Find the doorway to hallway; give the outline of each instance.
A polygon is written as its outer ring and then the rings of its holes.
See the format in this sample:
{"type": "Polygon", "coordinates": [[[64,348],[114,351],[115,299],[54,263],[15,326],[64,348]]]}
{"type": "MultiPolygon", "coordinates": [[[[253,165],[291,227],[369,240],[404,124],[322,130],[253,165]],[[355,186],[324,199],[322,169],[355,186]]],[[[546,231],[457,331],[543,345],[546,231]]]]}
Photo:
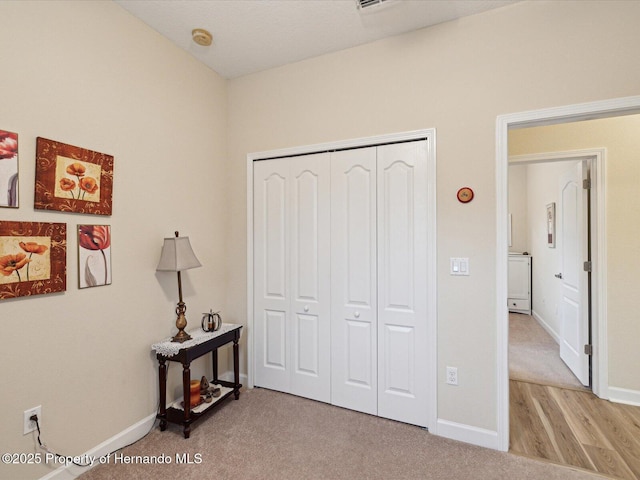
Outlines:
{"type": "Polygon", "coordinates": [[[509,215],[510,219],[509,280],[510,287],[520,275],[517,260],[522,257],[528,260],[528,289],[529,315],[522,315],[523,311],[509,306],[510,310],[521,314],[510,313],[509,369],[510,379],[524,379],[544,383],[570,387],[591,386],[591,367],[593,357],[597,365],[598,350],[592,350],[591,272],[585,261],[591,260],[591,247],[596,245],[598,221],[591,221],[591,212],[598,212],[597,203],[605,195],[602,189],[592,192],[591,181],[599,177],[598,165],[604,160],[604,149],[511,156],[509,170],[509,215]]]}
{"type": "MultiPolygon", "coordinates": [[[[496,210],[497,214],[496,223],[497,241],[496,260],[497,264],[496,289],[496,305],[505,305],[499,310],[497,330],[497,401],[498,420],[497,424],[499,449],[506,451],[509,447],[509,394],[508,361],[508,314],[506,306],[507,294],[508,218],[508,179],[509,131],[527,127],[551,125],[636,114],[640,112],[640,97],[629,97],[625,98],[499,116],[497,120],[496,154],[496,210]]],[[[598,224],[598,232],[597,244],[594,248],[594,263],[600,267],[592,273],[594,287],[592,311],[594,311],[593,348],[598,350],[599,355],[593,369],[593,386],[594,392],[606,398],[611,394],[619,401],[633,402],[636,397],[635,392],[627,389],[609,386],[609,379],[606,323],[607,303],[606,291],[603,287],[607,277],[605,226],[598,224]]],[[[597,222],[604,218],[604,204],[599,204],[594,216],[597,222]]],[[[595,184],[604,186],[604,180],[601,175],[595,184]]]]}

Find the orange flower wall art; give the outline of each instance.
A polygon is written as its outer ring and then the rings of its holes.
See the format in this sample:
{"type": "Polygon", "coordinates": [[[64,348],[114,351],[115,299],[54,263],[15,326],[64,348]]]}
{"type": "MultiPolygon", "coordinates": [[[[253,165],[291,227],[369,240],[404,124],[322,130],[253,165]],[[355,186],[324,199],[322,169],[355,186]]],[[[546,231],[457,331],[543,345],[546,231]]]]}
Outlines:
{"type": "Polygon", "coordinates": [[[111,215],[112,209],[113,162],[112,156],[38,137],[36,143],[36,175],[34,208],[39,209],[101,215],[111,215]]]}
{"type": "Polygon", "coordinates": [[[0,226],[0,299],[12,298],[31,295],[57,292],[66,290],[66,224],[56,223],[14,222],[1,221],[0,226]]]}
{"type": "Polygon", "coordinates": [[[79,288],[84,288],[111,284],[111,227],[108,225],[78,225],[78,252],[79,288]]]}

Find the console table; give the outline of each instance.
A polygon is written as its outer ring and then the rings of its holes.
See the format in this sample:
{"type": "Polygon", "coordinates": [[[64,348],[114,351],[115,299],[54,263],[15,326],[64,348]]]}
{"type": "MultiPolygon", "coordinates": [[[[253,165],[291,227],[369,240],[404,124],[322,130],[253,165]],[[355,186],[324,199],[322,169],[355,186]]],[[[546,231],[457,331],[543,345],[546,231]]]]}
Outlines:
{"type": "Polygon", "coordinates": [[[232,394],[239,400],[241,384],[239,382],[239,349],[238,344],[241,333],[242,325],[230,324],[223,324],[220,330],[213,332],[205,332],[198,330],[188,332],[193,338],[181,344],[167,340],[153,345],[151,349],[155,351],[159,364],[159,388],[160,404],[157,416],[160,421],[160,431],[166,430],[167,422],[182,424],[185,438],[189,438],[191,430],[191,424],[216,407],[232,394]],[[193,408],[190,405],[190,384],[191,378],[190,365],[192,361],[210,352],[212,356],[213,378],[211,383],[220,386],[222,394],[210,403],[203,403],[193,408]],[[183,363],[183,403],[180,398],[167,407],[166,403],[167,361],[183,363]],[[233,358],[234,378],[233,382],[223,381],[218,378],[218,354],[217,349],[233,341],[233,358]]]}

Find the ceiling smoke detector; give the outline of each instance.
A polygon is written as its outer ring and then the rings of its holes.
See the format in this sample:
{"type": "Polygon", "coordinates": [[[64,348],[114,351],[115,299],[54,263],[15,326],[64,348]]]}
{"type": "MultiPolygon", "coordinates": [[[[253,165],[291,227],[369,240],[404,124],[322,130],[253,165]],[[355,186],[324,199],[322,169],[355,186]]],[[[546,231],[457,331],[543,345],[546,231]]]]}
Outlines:
{"type": "Polygon", "coordinates": [[[212,37],[211,33],[204,29],[197,28],[192,31],[192,37],[193,41],[199,45],[204,46],[210,46],[212,42],[212,37]]]}

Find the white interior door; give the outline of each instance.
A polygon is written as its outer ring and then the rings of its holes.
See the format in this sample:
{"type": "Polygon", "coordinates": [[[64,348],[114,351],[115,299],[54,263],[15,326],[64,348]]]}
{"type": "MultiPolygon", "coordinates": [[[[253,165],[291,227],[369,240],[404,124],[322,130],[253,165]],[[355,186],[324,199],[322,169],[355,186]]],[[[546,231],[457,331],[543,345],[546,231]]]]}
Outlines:
{"type": "Polygon", "coordinates": [[[255,357],[255,385],[285,392],[290,390],[291,376],[289,339],[290,307],[289,284],[289,244],[288,240],[289,220],[289,161],[284,159],[254,162],[254,303],[255,357]]]}
{"type": "Polygon", "coordinates": [[[560,356],[584,386],[589,386],[589,357],[584,351],[584,346],[589,343],[588,332],[589,325],[587,289],[588,274],[583,270],[583,263],[587,258],[586,245],[587,233],[587,207],[586,192],[582,187],[582,179],[586,177],[586,162],[579,162],[560,177],[559,215],[557,219],[558,229],[557,245],[560,249],[562,271],[561,286],[562,290],[561,303],[561,329],[560,356]]]}
{"type": "Polygon", "coordinates": [[[427,298],[427,150],[426,141],[387,145],[378,147],[377,166],[378,246],[378,415],[383,417],[423,426],[428,425],[428,380],[427,367],[429,363],[428,351],[427,298]]]}
{"type": "Polygon", "coordinates": [[[331,159],[331,181],[332,185],[331,208],[331,256],[332,338],[331,342],[332,356],[332,383],[331,404],[375,415],[377,411],[377,346],[376,199],[376,147],[334,152],[331,159]]]}
{"type": "Polygon", "coordinates": [[[330,327],[331,318],[330,287],[330,154],[324,153],[290,158],[291,211],[290,224],[290,239],[291,319],[292,379],[290,393],[325,402],[330,402],[330,350],[331,346],[330,327]]]}

